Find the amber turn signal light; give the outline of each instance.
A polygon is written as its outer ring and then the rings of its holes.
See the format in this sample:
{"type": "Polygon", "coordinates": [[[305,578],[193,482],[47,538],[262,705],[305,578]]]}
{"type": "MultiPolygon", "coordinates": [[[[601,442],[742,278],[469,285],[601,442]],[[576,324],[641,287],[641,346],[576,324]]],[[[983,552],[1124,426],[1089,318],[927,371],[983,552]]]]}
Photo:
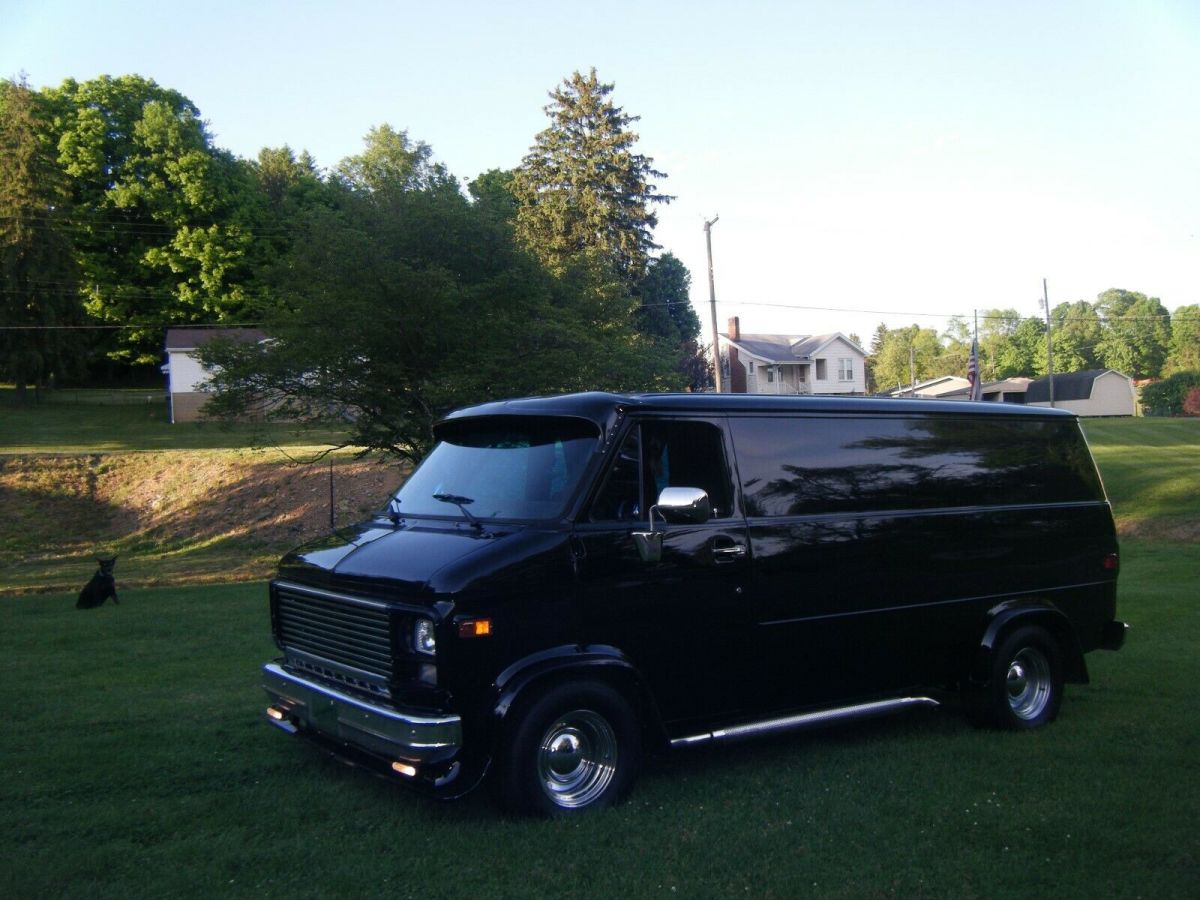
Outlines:
{"type": "Polygon", "coordinates": [[[491,619],[471,619],[460,622],[458,626],[458,637],[465,638],[489,636],[492,634],[492,626],[491,619]]]}

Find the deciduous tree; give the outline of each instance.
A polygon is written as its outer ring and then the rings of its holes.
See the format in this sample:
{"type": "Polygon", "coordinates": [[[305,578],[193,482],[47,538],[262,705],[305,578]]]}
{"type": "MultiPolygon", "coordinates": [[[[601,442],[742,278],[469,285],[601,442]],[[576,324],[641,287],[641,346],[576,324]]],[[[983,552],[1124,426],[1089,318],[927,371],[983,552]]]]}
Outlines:
{"type": "Polygon", "coordinates": [[[1170,352],[1167,365],[1168,373],[1188,371],[1200,372],[1200,305],[1194,304],[1177,308],[1171,319],[1171,333],[1170,352]]]}
{"type": "Polygon", "coordinates": [[[918,382],[942,373],[938,371],[938,360],[942,351],[942,346],[936,331],[915,325],[889,330],[883,339],[875,364],[875,376],[879,390],[884,391],[910,385],[914,378],[918,382]]]}
{"type": "Polygon", "coordinates": [[[65,178],[55,162],[53,148],[46,139],[47,110],[43,99],[22,80],[0,82],[0,327],[0,370],[14,382],[18,402],[25,402],[28,383],[40,387],[51,377],[75,371],[71,350],[78,350],[81,342],[71,339],[62,327],[80,323],[82,316],[75,287],[75,272],[69,230],[64,222],[67,193],[65,178]]]}
{"type": "Polygon", "coordinates": [[[1097,355],[1103,365],[1135,378],[1159,377],[1167,358],[1171,335],[1170,315],[1158,299],[1127,291],[1110,290],[1100,295],[1097,306],[1104,312],[1106,319],[1103,336],[1097,348],[1097,355]]]}
{"type": "Polygon", "coordinates": [[[473,204],[455,188],[456,182],[421,151],[412,168],[402,163],[417,145],[392,139],[398,133],[374,130],[367,140],[367,159],[350,159],[340,166],[338,203],[332,208],[316,207],[309,212],[299,240],[273,277],[273,288],[282,301],[266,322],[273,340],[258,346],[212,343],[202,356],[216,368],[214,412],[233,415],[263,404],[277,419],[335,415],[351,423],[351,442],[418,461],[431,445],[433,422],[452,407],[508,396],[587,389],[648,389],[678,387],[682,382],[650,340],[633,328],[635,301],[614,278],[608,261],[597,250],[583,252],[553,274],[513,238],[511,225],[478,199],[473,204]]]}
{"type": "Polygon", "coordinates": [[[1067,373],[1089,370],[1097,367],[1099,363],[1098,351],[1103,337],[1103,329],[1099,315],[1093,305],[1083,300],[1072,303],[1064,303],[1055,307],[1051,315],[1053,326],[1052,339],[1053,343],[1054,365],[1056,372],[1067,373]]]}
{"type": "Polygon", "coordinates": [[[163,324],[222,321],[240,316],[248,298],[247,284],[252,280],[253,214],[253,175],[249,167],[214,146],[198,110],[185,96],[134,74],[115,78],[107,76],[81,83],[71,79],[45,93],[55,112],[51,134],[57,146],[59,163],[70,178],[74,245],[81,270],[84,305],[92,317],[123,326],[122,348],[114,354],[131,362],[157,362],[161,356],[163,324]]]}

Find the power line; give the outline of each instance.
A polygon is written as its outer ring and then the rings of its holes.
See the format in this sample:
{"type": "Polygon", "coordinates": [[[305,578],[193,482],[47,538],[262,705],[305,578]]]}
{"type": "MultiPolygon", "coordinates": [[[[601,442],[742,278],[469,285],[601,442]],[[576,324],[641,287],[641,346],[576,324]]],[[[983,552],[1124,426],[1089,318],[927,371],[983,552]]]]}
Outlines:
{"type": "MultiPolygon", "coordinates": [[[[725,306],[755,306],[797,310],[881,315],[892,316],[908,316],[952,319],[957,318],[966,319],[966,314],[960,313],[901,311],[803,305],[762,301],[726,301],[725,306]]],[[[1172,318],[1170,313],[1146,316],[1097,317],[1096,321],[1103,323],[1117,321],[1155,321],[1172,318]]],[[[1041,322],[1041,316],[1012,316],[1000,314],[981,314],[977,318],[992,320],[1009,320],[1024,321],[1029,319],[1041,322]]],[[[1083,323],[1090,320],[1065,319],[1061,322],[1078,322],[1083,323]]]]}

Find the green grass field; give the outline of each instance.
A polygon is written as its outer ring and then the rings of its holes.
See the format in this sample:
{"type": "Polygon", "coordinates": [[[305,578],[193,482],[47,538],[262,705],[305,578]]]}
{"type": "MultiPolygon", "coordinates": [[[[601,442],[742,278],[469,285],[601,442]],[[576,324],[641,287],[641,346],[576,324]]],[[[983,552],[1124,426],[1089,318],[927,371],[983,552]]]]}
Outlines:
{"type": "Polygon", "coordinates": [[[1084,429],[1099,467],[1119,524],[1133,532],[1195,541],[1200,539],[1200,418],[1084,419],[1084,429]]]}
{"type": "MultiPolygon", "coordinates": [[[[262,582],[122,590],[122,603],[86,613],[73,610],[73,593],[0,597],[0,707],[8,718],[0,734],[0,897],[324,896],[499,897],[753,896],[758,897],[1191,897],[1200,893],[1200,706],[1194,697],[1200,673],[1200,607],[1194,601],[1200,551],[1195,525],[1200,518],[1200,422],[1144,419],[1088,422],[1086,428],[1120,523],[1133,532],[1181,539],[1123,539],[1119,615],[1133,625],[1126,649],[1090,655],[1091,685],[1069,687],[1058,723],[1029,735],[976,732],[950,709],[807,734],[677,753],[651,760],[628,803],[576,823],[516,820],[499,815],[485,792],[443,805],[334,762],[264,723],[257,667],[274,655],[262,582]]],[[[0,424],[0,453],[34,440],[42,428],[32,419],[15,431],[0,424]]],[[[112,439],[130,449],[145,449],[154,427],[120,431],[112,439]]],[[[64,420],[56,427],[71,447],[93,446],[64,420]]]]}
{"type": "Polygon", "coordinates": [[[45,395],[43,402],[16,406],[11,388],[0,388],[0,454],[54,453],[65,454],[129,452],[143,450],[242,448],[256,446],[303,448],[319,447],[340,441],[341,432],[327,427],[303,428],[261,423],[230,424],[213,421],[174,424],[168,422],[166,400],[161,391],[137,390],[69,390],[45,395]]]}
{"type": "Polygon", "coordinates": [[[1041,732],[1022,735],[975,731],[953,712],[941,711],[713,750],[679,752],[652,761],[627,804],[576,823],[515,820],[499,815],[484,792],[444,805],[335,762],[264,723],[256,667],[273,655],[262,585],[142,590],[92,613],[76,612],[71,597],[46,595],[0,604],[0,704],[8,720],[0,735],[5,774],[0,791],[0,896],[14,897],[300,896],[507,897],[745,896],[958,897],[1185,897],[1200,886],[1200,755],[1199,653],[1194,652],[1200,617],[1191,585],[1200,566],[1200,546],[1127,546],[1120,611],[1134,626],[1125,650],[1090,655],[1091,685],[1069,687],[1060,720],[1041,732]]]}

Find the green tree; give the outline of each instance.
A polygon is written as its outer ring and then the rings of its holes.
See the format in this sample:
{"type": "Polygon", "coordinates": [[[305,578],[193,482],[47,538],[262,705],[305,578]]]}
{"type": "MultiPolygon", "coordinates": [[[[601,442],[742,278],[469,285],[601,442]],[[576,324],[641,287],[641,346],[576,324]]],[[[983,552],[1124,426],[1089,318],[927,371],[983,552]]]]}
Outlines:
{"type": "Polygon", "coordinates": [[[66,183],[45,135],[48,111],[43,99],[22,80],[0,82],[0,368],[14,383],[18,403],[26,402],[28,383],[42,388],[51,377],[72,371],[71,361],[80,347],[61,327],[79,323],[82,315],[75,286],[75,272],[69,232],[65,222],[66,183]]]}
{"type": "Polygon", "coordinates": [[[661,257],[650,260],[645,274],[638,284],[639,308],[639,328],[643,333],[660,339],[672,346],[699,339],[701,323],[690,301],[691,276],[685,265],[671,253],[665,253],[661,257]]]}
{"type": "Polygon", "coordinates": [[[1039,318],[1023,318],[998,348],[995,363],[995,377],[1000,379],[1011,377],[1029,377],[1043,375],[1047,373],[1045,325],[1039,318]]]}
{"type": "Polygon", "coordinates": [[[640,118],[626,114],[609,99],[615,85],[598,81],[594,67],[586,77],[576,71],[549,95],[552,102],[544,108],[552,124],[536,136],[535,143],[513,176],[512,191],[519,204],[516,219],[517,237],[554,271],[561,271],[579,252],[596,249],[609,259],[623,282],[631,289],[644,274],[650,253],[659,246],[651,238],[657,222],[652,205],[674,199],[658,192],[653,180],[667,177],[653,167],[653,159],[633,151],[638,137],[629,127],[640,118]]]}
{"type": "Polygon", "coordinates": [[[315,206],[306,214],[299,238],[270,281],[282,303],[267,313],[266,328],[274,339],[262,346],[211,343],[202,356],[216,368],[213,413],[236,414],[262,405],[272,417],[288,420],[329,414],[352,422],[351,444],[382,449],[415,462],[430,448],[433,423],[452,407],[509,396],[596,388],[647,389],[678,387],[681,383],[649,339],[632,327],[636,302],[613,277],[607,260],[596,251],[581,254],[554,274],[514,240],[511,224],[485,203],[469,201],[423,149],[412,168],[403,163],[420,146],[393,139],[399,133],[375,129],[368,137],[364,158],[347,159],[338,169],[336,204],[315,206]]]}
{"type": "Polygon", "coordinates": [[[45,94],[56,112],[50,132],[57,145],[59,163],[70,178],[74,242],[82,276],[82,291],[86,309],[95,318],[123,326],[122,349],[113,354],[133,362],[156,362],[161,356],[162,326],[170,323],[217,322],[238,318],[245,307],[256,261],[252,258],[255,184],[251,167],[214,148],[197,108],[182,94],[135,75],[104,77],[81,83],[71,79],[45,94]]]}
{"type": "Polygon", "coordinates": [[[1086,301],[1082,300],[1072,303],[1062,303],[1054,308],[1051,315],[1053,326],[1052,337],[1055,371],[1065,373],[1077,372],[1097,368],[1099,364],[1098,352],[1103,336],[1102,322],[1094,306],[1086,301]]]}
{"type": "Polygon", "coordinates": [[[640,332],[658,343],[664,356],[676,358],[676,367],[687,377],[687,384],[694,390],[702,390],[712,383],[709,360],[700,343],[701,323],[690,301],[691,276],[685,265],[673,254],[665,253],[660,257],[651,259],[636,291],[639,301],[636,324],[640,332]]]}
{"type": "Polygon", "coordinates": [[[1145,385],[1141,391],[1140,401],[1145,414],[1151,416],[1176,416],[1184,413],[1184,404],[1189,393],[1200,386],[1200,371],[1182,371],[1174,374],[1164,379],[1145,385]]]}
{"type": "Polygon", "coordinates": [[[942,354],[942,345],[936,331],[915,325],[889,330],[884,337],[875,363],[874,374],[879,390],[888,391],[911,384],[915,376],[916,383],[943,373],[939,372],[939,360],[942,354]]]}
{"type": "Polygon", "coordinates": [[[973,328],[964,317],[957,316],[950,319],[941,340],[942,348],[937,361],[938,371],[934,374],[941,375],[953,374],[965,377],[970,357],[974,334],[973,328]]]}
{"type": "Polygon", "coordinates": [[[1012,340],[1021,322],[1021,317],[1015,309],[984,309],[979,316],[979,348],[982,377],[986,380],[997,380],[1017,373],[1002,370],[1000,362],[1012,340]]]}
{"type": "Polygon", "coordinates": [[[478,210],[483,214],[504,222],[515,222],[518,207],[518,203],[513,193],[513,183],[514,175],[512,171],[497,169],[493,169],[479,175],[468,186],[469,193],[478,210]]]}
{"type": "Polygon", "coordinates": [[[886,385],[881,385],[877,377],[876,372],[878,357],[889,331],[885,323],[881,322],[875,327],[865,361],[866,393],[878,393],[884,390],[891,389],[886,385]]]}
{"type": "Polygon", "coordinates": [[[405,130],[397,131],[385,123],[371,129],[364,139],[365,147],[362,153],[347,158],[336,167],[335,176],[353,189],[368,192],[399,192],[440,188],[452,184],[457,189],[457,183],[433,157],[432,148],[423,141],[411,142],[405,130]]]}
{"type": "Polygon", "coordinates": [[[1200,372],[1200,305],[1195,304],[1179,307],[1171,317],[1171,335],[1170,350],[1167,366],[1168,374],[1187,371],[1200,372]]]}
{"type": "Polygon", "coordinates": [[[1158,299],[1134,292],[1111,290],[1100,295],[1097,306],[1106,317],[1103,335],[1097,347],[1097,356],[1103,365],[1138,379],[1160,376],[1167,358],[1171,337],[1170,315],[1158,299]]]}

